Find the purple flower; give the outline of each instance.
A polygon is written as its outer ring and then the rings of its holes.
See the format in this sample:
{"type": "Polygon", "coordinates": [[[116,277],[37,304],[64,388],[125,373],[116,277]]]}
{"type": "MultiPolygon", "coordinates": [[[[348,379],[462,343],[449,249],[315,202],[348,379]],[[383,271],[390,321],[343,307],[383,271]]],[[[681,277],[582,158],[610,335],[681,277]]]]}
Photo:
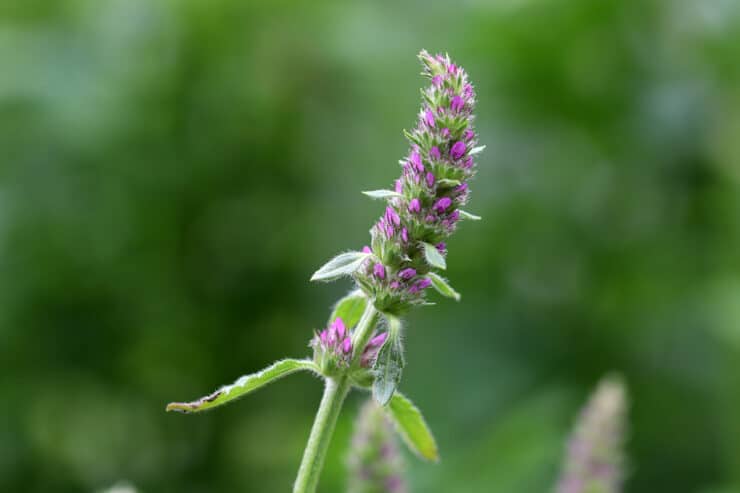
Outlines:
{"type": "Polygon", "coordinates": [[[450,132],[449,128],[446,128],[446,127],[442,129],[441,134],[444,139],[448,139],[450,136],[450,132]]]}
{"type": "Polygon", "coordinates": [[[376,348],[381,347],[384,343],[386,339],[388,334],[387,332],[384,332],[374,337],[368,342],[368,346],[372,348],[376,348]]]}
{"type": "Polygon", "coordinates": [[[410,156],[410,162],[413,167],[419,172],[423,172],[424,168],[422,164],[420,155],[417,151],[413,151],[410,156]]]}
{"type": "Polygon", "coordinates": [[[436,146],[432,146],[429,152],[430,158],[434,159],[435,160],[440,160],[441,158],[441,154],[439,148],[436,146]]]}
{"type": "Polygon", "coordinates": [[[459,216],[460,214],[458,210],[455,210],[449,215],[448,220],[450,224],[453,224],[459,220],[459,216]]]}
{"type": "Polygon", "coordinates": [[[351,339],[348,337],[343,340],[342,345],[342,349],[345,355],[347,355],[351,353],[352,352],[352,348],[351,339]]]}
{"type": "Polygon", "coordinates": [[[388,206],[386,209],[386,213],[385,216],[388,223],[391,223],[397,226],[401,225],[400,224],[400,217],[397,213],[392,207],[388,206]]]}
{"type": "Polygon", "coordinates": [[[453,75],[457,73],[457,67],[455,64],[451,63],[448,67],[448,72],[453,75]]]}
{"type": "Polygon", "coordinates": [[[395,290],[399,288],[400,287],[400,283],[397,281],[395,280],[391,282],[389,286],[390,286],[391,289],[395,290]]]}
{"type": "Polygon", "coordinates": [[[461,141],[457,141],[452,147],[450,151],[450,156],[455,160],[459,159],[465,154],[466,150],[466,144],[461,141]]]}
{"type": "Polygon", "coordinates": [[[394,188],[395,192],[401,194],[403,191],[403,183],[401,179],[397,179],[395,182],[395,184],[394,188]]]}
{"type": "Polygon", "coordinates": [[[463,93],[466,98],[471,98],[473,95],[473,89],[472,85],[466,83],[463,89],[463,93]]]}
{"type": "Polygon", "coordinates": [[[402,240],[404,243],[408,243],[409,239],[408,235],[408,231],[407,228],[403,227],[401,231],[401,236],[402,240]]]}
{"type": "Polygon", "coordinates": [[[398,275],[401,279],[408,280],[416,276],[417,273],[415,269],[411,268],[406,268],[402,270],[401,270],[398,275]]]}
{"type": "Polygon", "coordinates": [[[421,210],[421,204],[419,199],[417,198],[413,198],[409,203],[408,208],[409,212],[414,213],[419,213],[421,210]]]}
{"type": "Polygon", "coordinates": [[[434,174],[430,172],[429,171],[426,175],[426,181],[429,188],[431,188],[434,186],[435,180],[434,174]]]}
{"type": "Polygon", "coordinates": [[[471,156],[469,156],[465,161],[462,166],[463,168],[468,169],[472,168],[473,164],[473,157],[471,156]]]}
{"type": "Polygon", "coordinates": [[[338,339],[344,339],[346,332],[346,327],[342,319],[339,317],[334,320],[331,325],[331,329],[336,333],[338,339]]]}
{"type": "Polygon", "coordinates": [[[443,213],[445,211],[451,206],[452,202],[452,200],[448,197],[442,197],[434,204],[433,209],[439,213],[443,213]]]}
{"type": "Polygon", "coordinates": [[[464,194],[468,189],[468,185],[467,183],[463,183],[454,189],[455,193],[462,194],[464,194]]]}
{"type": "Polygon", "coordinates": [[[441,253],[444,254],[446,250],[446,244],[447,243],[441,242],[436,245],[437,250],[441,253]]]}
{"type": "Polygon", "coordinates": [[[463,108],[465,103],[463,99],[460,96],[456,95],[452,98],[450,105],[451,110],[454,112],[460,112],[463,108]]]}
{"type": "Polygon", "coordinates": [[[427,109],[424,116],[425,122],[431,129],[435,126],[435,119],[433,114],[431,110],[427,109]]]}
{"type": "Polygon", "coordinates": [[[412,294],[416,294],[425,289],[429,287],[433,283],[429,278],[422,278],[412,285],[407,291],[412,294]]]}
{"type": "Polygon", "coordinates": [[[441,75],[436,75],[432,77],[431,81],[434,86],[439,87],[442,85],[443,79],[441,75]]]}
{"type": "Polygon", "coordinates": [[[464,138],[467,142],[468,141],[472,140],[475,136],[475,132],[469,129],[466,129],[464,133],[464,138]]]}
{"type": "Polygon", "coordinates": [[[374,265],[373,272],[376,277],[380,279],[385,279],[386,274],[385,267],[381,264],[379,263],[374,265]]]}

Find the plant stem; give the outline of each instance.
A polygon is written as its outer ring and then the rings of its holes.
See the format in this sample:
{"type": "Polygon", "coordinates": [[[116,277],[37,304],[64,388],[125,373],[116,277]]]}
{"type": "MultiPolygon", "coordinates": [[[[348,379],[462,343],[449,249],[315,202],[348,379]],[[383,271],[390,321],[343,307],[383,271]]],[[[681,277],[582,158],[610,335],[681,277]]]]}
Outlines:
{"type": "MultiPolygon", "coordinates": [[[[315,493],[323,466],[324,460],[340,413],[345,399],[351,387],[349,378],[346,374],[335,378],[326,377],[324,393],[318,410],[314,422],[293,489],[293,493],[315,493]]],[[[352,360],[359,360],[363,348],[372,333],[374,327],[377,314],[370,300],[354,334],[356,343],[362,343],[362,346],[355,345],[355,353],[352,360]]]]}

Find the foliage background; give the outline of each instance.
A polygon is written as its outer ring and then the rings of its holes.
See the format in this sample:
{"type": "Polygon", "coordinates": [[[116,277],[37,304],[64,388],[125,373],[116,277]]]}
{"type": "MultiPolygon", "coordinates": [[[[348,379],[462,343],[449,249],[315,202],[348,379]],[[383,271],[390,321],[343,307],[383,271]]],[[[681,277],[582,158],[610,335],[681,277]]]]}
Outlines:
{"type": "MultiPolygon", "coordinates": [[[[447,2],[236,0],[3,0],[0,11],[0,490],[11,492],[92,492],[125,478],[145,492],[288,492],[319,399],[320,383],[310,376],[294,376],[223,410],[192,418],[162,412],[168,400],[196,397],[283,356],[304,356],[311,330],[323,325],[330,305],[350,284],[308,285],[314,268],[342,249],[361,247],[381,207],[358,192],[389,185],[406,148],[400,129],[413,125],[422,82],[415,56],[420,48],[450,52],[478,83],[480,139],[487,144],[470,209],[485,221],[465,224],[450,244],[449,275],[464,301],[443,301],[408,317],[408,365],[402,388],[423,408],[440,441],[443,460],[437,467],[409,460],[415,492],[546,492],[556,476],[563,441],[579,406],[602,373],[623,372],[633,395],[630,492],[740,492],[740,3],[730,0],[518,0],[447,2]]],[[[343,491],[343,459],[359,397],[353,397],[340,423],[321,491],[343,491]]]]}

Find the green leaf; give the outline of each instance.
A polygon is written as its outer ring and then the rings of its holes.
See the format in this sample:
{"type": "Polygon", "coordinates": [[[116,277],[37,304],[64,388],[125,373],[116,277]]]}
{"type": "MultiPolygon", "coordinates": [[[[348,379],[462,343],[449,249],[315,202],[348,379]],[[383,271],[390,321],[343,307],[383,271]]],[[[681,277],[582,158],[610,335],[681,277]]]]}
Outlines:
{"type": "Polygon", "coordinates": [[[240,377],[235,383],[225,386],[206,396],[191,402],[174,402],[167,405],[166,410],[188,413],[199,412],[223,405],[292,373],[302,370],[309,370],[318,374],[319,370],[312,360],[285,359],[277,362],[257,373],[240,377]]]}
{"type": "Polygon", "coordinates": [[[481,217],[467,212],[463,210],[459,210],[459,213],[461,218],[475,221],[478,221],[482,219],[481,217]]]}
{"type": "Polygon", "coordinates": [[[428,275],[432,282],[432,286],[441,294],[446,297],[456,299],[454,300],[459,301],[462,296],[457,292],[448,284],[446,280],[437,274],[433,272],[429,272],[428,275]]]}
{"type": "Polygon", "coordinates": [[[384,344],[379,351],[373,370],[375,377],[373,385],[373,395],[376,401],[381,405],[385,406],[391,399],[400,382],[403,368],[405,363],[402,344],[400,338],[400,329],[401,323],[399,319],[388,315],[389,327],[389,334],[384,344]]]}
{"type": "Polygon", "coordinates": [[[367,191],[362,192],[363,194],[374,199],[384,199],[402,197],[402,195],[394,191],[382,189],[381,190],[367,191]]]}
{"type": "Polygon", "coordinates": [[[438,185],[440,185],[446,187],[455,187],[461,185],[461,181],[460,180],[450,179],[444,178],[446,179],[441,179],[437,181],[438,185]]]}
{"type": "Polygon", "coordinates": [[[436,442],[432,433],[425,421],[421,412],[410,400],[400,393],[396,392],[390,402],[388,407],[389,413],[393,420],[400,435],[411,451],[420,457],[429,461],[437,462],[439,459],[438,448],[436,442]]]}
{"type": "Polygon", "coordinates": [[[371,254],[362,252],[353,251],[340,254],[329,261],[313,274],[311,281],[323,281],[328,282],[354,273],[371,254]]]}
{"type": "Polygon", "coordinates": [[[367,298],[361,290],[355,290],[340,300],[335,306],[329,320],[329,325],[337,318],[341,318],[347,327],[351,328],[357,325],[363,314],[366,308],[367,302],[367,298]]]}
{"type": "Polygon", "coordinates": [[[445,270],[446,268],[446,263],[445,259],[439,251],[435,246],[428,243],[423,243],[424,251],[425,258],[428,264],[434,267],[445,270]]]}
{"type": "Polygon", "coordinates": [[[483,146],[479,146],[474,148],[469,151],[468,155],[474,155],[479,153],[483,151],[486,147],[484,144],[483,146]]]}

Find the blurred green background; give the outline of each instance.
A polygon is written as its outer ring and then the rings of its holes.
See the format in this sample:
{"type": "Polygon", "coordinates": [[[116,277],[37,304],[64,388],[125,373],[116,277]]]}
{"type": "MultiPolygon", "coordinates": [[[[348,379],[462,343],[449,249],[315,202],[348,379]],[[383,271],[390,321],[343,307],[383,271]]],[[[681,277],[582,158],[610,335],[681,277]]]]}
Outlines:
{"type": "MultiPolygon", "coordinates": [[[[423,82],[415,55],[422,48],[448,52],[471,73],[479,94],[478,128],[485,151],[469,209],[485,221],[465,224],[449,244],[449,277],[464,299],[415,311],[408,319],[408,363],[402,388],[424,411],[441,444],[442,463],[428,466],[409,457],[411,481],[417,493],[545,493],[556,477],[564,440],[580,405],[600,376],[612,370],[623,372],[633,395],[628,492],[740,492],[740,3],[733,0],[518,0],[452,2],[191,0],[2,0],[0,15],[0,492],[88,492],[127,480],[144,492],[289,492],[321,393],[320,382],[309,375],[296,375],[228,407],[198,417],[164,414],[165,402],[198,397],[283,356],[305,356],[311,331],[323,325],[330,306],[351,284],[309,285],[309,275],[335,252],[362,246],[382,206],[360,195],[361,190],[387,187],[399,171],[396,161],[407,151],[400,129],[413,126],[423,82]]],[[[341,420],[320,491],[343,491],[343,461],[360,395],[353,396],[341,420]]]]}

